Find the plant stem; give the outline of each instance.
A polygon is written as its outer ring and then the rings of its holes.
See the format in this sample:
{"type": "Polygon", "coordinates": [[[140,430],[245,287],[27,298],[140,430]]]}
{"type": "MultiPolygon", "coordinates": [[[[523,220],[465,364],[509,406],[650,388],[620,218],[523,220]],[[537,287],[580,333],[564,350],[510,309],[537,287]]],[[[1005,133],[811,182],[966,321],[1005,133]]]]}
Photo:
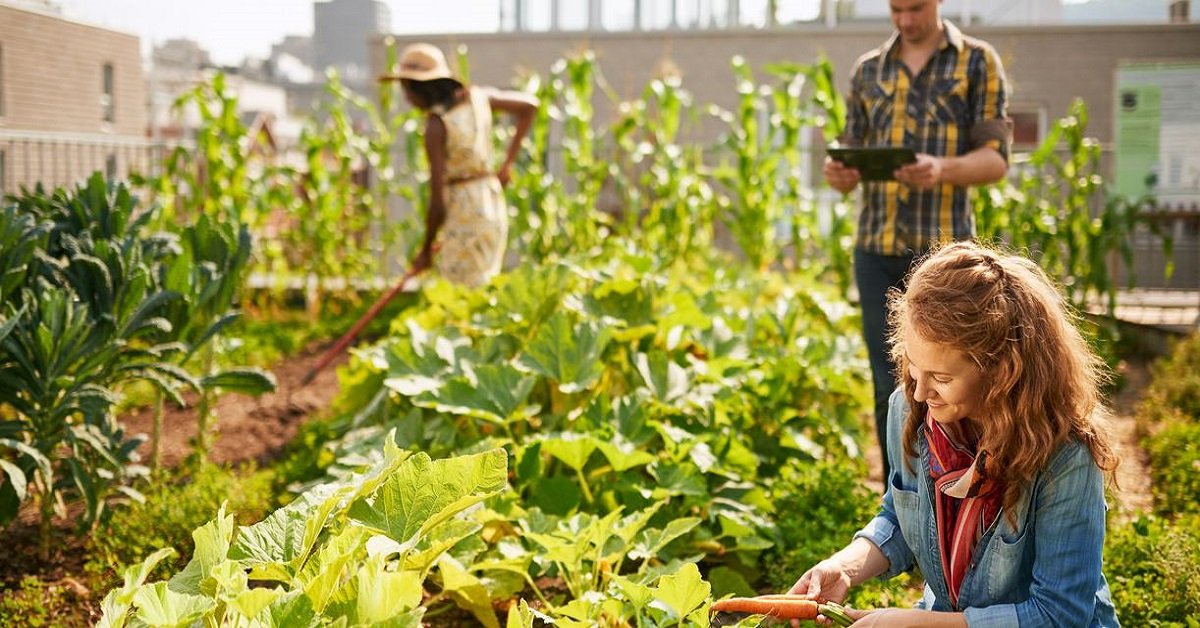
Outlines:
{"type": "Polygon", "coordinates": [[[161,466],[161,454],[162,450],[161,441],[162,428],[165,400],[162,392],[158,391],[156,395],[156,400],[153,418],[151,441],[152,439],[152,447],[151,470],[158,471],[161,466]]]}

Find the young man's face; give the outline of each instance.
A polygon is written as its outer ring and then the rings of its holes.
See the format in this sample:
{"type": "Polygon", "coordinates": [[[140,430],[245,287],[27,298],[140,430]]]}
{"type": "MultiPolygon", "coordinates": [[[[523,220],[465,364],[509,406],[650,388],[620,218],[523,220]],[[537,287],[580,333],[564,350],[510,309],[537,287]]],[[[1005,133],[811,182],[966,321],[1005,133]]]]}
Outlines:
{"type": "Polygon", "coordinates": [[[940,5],[942,0],[890,0],[890,12],[893,23],[899,32],[902,43],[917,44],[923,44],[928,43],[930,39],[940,34],[940,5]]]}

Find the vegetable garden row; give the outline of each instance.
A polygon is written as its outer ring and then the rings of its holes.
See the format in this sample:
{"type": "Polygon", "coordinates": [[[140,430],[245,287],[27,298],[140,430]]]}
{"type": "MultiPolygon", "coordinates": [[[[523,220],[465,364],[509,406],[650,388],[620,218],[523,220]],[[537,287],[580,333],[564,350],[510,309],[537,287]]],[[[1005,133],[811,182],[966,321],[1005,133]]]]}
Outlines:
{"type": "MultiPolygon", "coordinates": [[[[803,184],[798,136],[814,127],[835,134],[844,116],[828,63],[772,67],[762,84],[736,59],[738,111],[697,106],[676,77],[654,81],[605,127],[593,116],[592,101],[611,93],[591,55],[583,54],[520,82],[544,103],[530,140],[534,156],[510,187],[512,249],[522,262],[479,291],[430,280],[380,340],[359,346],[341,373],[338,409],[305,433],[278,471],[279,507],[259,521],[239,523],[224,505],[193,524],[190,556],[166,546],[105,573],[99,625],[244,626],[481,624],[486,626],[705,625],[714,598],[786,588],[807,565],[839,546],[875,508],[877,497],[862,485],[869,383],[855,308],[847,300],[850,203],[824,203],[803,184]],[[689,130],[711,115],[727,130],[715,146],[689,142],[689,130]],[[551,135],[562,138],[562,173],[549,169],[551,135]],[[734,237],[737,252],[714,247],[718,223],[734,237]],[[620,212],[601,210],[602,192],[619,199],[620,212]]],[[[379,274],[384,251],[402,256],[421,240],[416,219],[384,225],[387,198],[424,199],[414,117],[394,110],[395,92],[382,91],[378,106],[358,100],[330,79],[331,103],[304,133],[309,168],[303,176],[254,157],[220,77],[184,98],[204,120],[194,151],[177,150],[158,175],[133,180],[144,201],[97,178],[74,191],[30,191],[7,202],[0,216],[0,517],[40,513],[42,552],[49,554],[54,513],[82,500],[82,528],[100,530],[114,515],[108,504],[140,498],[139,439],[123,432],[118,411],[135,402],[157,404],[192,390],[201,418],[194,465],[203,465],[211,397],[223,391],[262,392],[273,385],[266,373],[232,364],[221,339],[239,333],[238,305],[269,313],[283,306],[280,297],[243,289],[247,272],[353,279],[379,274]],[[377,175],[368,187],[357,185],[350,174],[364,163],[377,175]],[[357,131],[347,114],[357,107],[374,122],[357,131]],[[263,238],[268,223],[286,225],[277,239],[263,238]]],[[[1098,144],[1086,138],[1086,110],[1079,104],[1007,183],[980,191],[976,205],[984,235],[1027,249],[1064,282],[1074,303],[1116,294],[1106,265],[1143,221],[1147,202],[1109,197],[1098,173],[1098,144]]],[[[850,600],[865,605],[918,595],[903,582],[867,587],[850,600]]],[[[1173,593],[1183,608],[1197,599],[1173,593]]]]}

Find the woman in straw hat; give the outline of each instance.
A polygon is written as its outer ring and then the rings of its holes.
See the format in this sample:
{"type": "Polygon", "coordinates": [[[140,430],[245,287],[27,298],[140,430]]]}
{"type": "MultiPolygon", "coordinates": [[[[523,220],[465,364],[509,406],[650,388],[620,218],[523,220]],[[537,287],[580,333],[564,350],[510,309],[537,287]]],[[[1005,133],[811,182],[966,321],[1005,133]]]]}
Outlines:
{"type": "Polygon", "coordinates": [[[507,241],[507,210],[502,191],[509,181],[511,168],[538,106],[537,100],[528,94],[465,85],[455,78],[441,50],[431,44],[417,43],[407,47],[401,55],[399,72],[381,79],[400,81],[406,98],[413,106],[426,113],[424,140],[430,171],[430,192],[424,244],[412,263],[413,272],[421,272],[434,264],[434,250],[439,273],[450,281],[474,287],[485,284],[500,270],[507,241]],[[497,170],[492,170],[492,113],[496,109],[516,117],[516,127],[502,164],[497,170]]]}

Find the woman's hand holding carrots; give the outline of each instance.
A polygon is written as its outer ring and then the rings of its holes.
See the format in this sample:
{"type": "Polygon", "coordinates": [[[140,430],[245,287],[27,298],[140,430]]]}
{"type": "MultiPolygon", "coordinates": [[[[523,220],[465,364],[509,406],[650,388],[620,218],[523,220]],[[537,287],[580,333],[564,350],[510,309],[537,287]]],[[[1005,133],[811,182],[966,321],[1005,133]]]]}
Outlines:
{"type": "Polygon", "coordinates": [[[802,596],[809,599],[831,601],[839,603],[845,600],[852,582],[852,578],[845,568],[835,561],[825,560],[812,567],[801,576],[788,592],[789,594],[802,596]]]}

